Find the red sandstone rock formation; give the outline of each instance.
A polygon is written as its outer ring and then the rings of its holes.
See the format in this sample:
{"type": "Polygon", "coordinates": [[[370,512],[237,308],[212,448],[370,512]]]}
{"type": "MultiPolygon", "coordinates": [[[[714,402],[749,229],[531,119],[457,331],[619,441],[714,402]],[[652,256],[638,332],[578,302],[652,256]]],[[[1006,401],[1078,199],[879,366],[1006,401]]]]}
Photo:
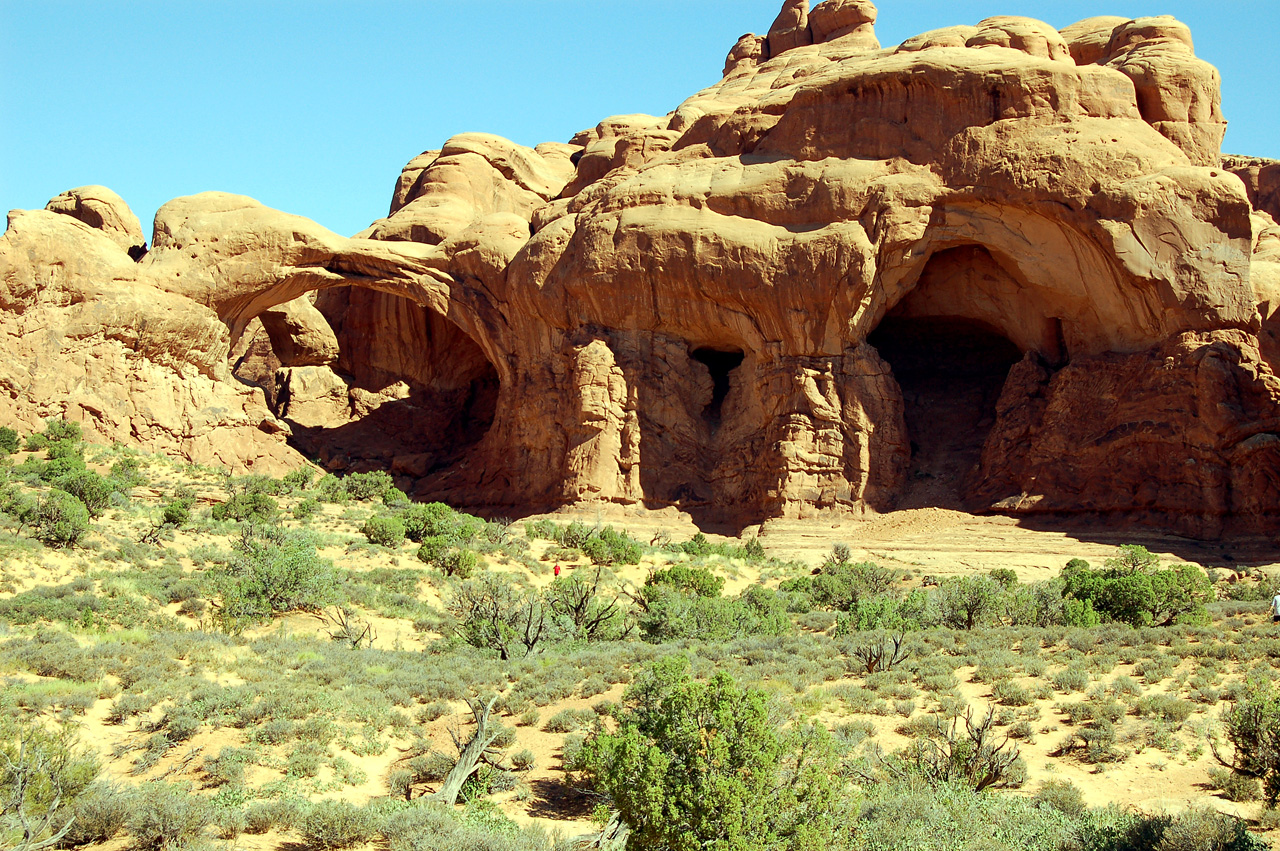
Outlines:
{"type": "Polygon", "coordinates": [[[0,327],[8,351],[4,418],[24,424],[65,412],[99,434],[197,458],[268,469],[295,459],[285,441],[335,467],[386,467],[417,495],[505,513],[584,500],[683,507],[701,518],[738,522],[938,503],[986,510],[1136,517],[1199,536],[1280,527],[1280,234],[1266,211],[1266,166],[1222,160],[1218,72],[1195,56],[1187,28],[1170,18],[1092,18],[1059,32],[1031,18],[1000,17],[929,33],[881,50],[868,0],[788,1],[766,37],[743,36],[729,54],[723,79],[662,116],[616,116],[573,138],[528,149],[487,134],[462,134],[409,162],[396,184],[389,216],[350,240],[242,197],[212,193],[174,200],[157,214],[152,250],[134,263],[127,207],[92,187],[51,201],[50,212],[14,212],[0,247],[0,327]]]}

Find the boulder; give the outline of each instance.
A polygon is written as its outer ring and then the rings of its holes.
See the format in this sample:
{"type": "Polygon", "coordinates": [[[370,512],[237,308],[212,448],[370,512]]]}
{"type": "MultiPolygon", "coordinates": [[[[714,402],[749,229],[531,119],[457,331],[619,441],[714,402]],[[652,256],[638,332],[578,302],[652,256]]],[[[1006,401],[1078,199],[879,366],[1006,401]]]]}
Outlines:
{"type": "Polygon", "coordinates": [[[52,212],[66,214],[106,234],[118,245],[127,251],[133,250],[138,253],[145,249],[146,243],[139,220],[121,197],[111,190],[102,186],[93,185],[80,187],[60,194],[49,201],[45,209],[52,212]]]}
{"type": "Polygon", "coordinates": [[[814,42],[819,44],[839,39],[848,39],[847,43],[876,51],[881,47],[874,34],[874,26],[877,16],[877,9],[870,0],[824,0],[810,11],[808,21],[814,42]]]}

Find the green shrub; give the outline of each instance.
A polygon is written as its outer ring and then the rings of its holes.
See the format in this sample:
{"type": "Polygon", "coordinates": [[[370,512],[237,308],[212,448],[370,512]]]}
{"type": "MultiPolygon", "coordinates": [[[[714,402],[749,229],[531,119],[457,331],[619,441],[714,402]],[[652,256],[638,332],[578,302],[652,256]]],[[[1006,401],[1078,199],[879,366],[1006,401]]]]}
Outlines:
{"type": "Polygon", "coordinates": [[[366,842],[376,834],[376,822],[373,812],[344,800],[324,800],[317,803],[302,817],[300,831],[308,847],[319,849],[342,849],[366,842]]]}
{"type": "Polygon", "coordinates": [[[280,798],[271,800],[256,802],[247,809],[245,832],[251,834],[262,834],[273,828],[288,830],[294,829],[302,821],[304,806],[303,802],[295,798],[280,798]]]}
{"type": "Polygon", "coordinates": [[[420,543],[431,537],[440,537],[454,546],[466,544],[476,537],[483,525],[478,519],[455,511],[444,503],[412,504],[400,515],[405,525],[406,535],[412,541],[420,543]]]}
{"type": "Polygon", "coordinates": [[[222,601],[217,613],[225,628],[236,630],[273,614],[296,610],[316,611],[340,601],[341,597],[338,575],[331,561],[319,557],[311,536],[268,526],[257,534],[245,536],[235,558],[219,572],[222,601]]]}
{"type": "Polygon", "coordinates": [[[1236,802],[1251,802],[1257,800],[1261,795],[1259,782],[1257,778],[1248,776],[1235,771],[1215,767],[1209,769],[1210,786],[1221,793],[1226,799],[1236,802]]]}
{"type": "Polygon", "coordinates": [[[1033,696],[1027,688],[1011,680],[1001,680],[994,684],[992,690],[992,698],[998,703],[1008,706],[1027,706],[1033,702],[1033,696]]]}
{"type": "Polygon", "coordinates": [[[405,522],[398,517],[387,515],[375,515],[367,520],[361,530],[370,543],[390,548],[395,548],[405,541],[405,522]]]}
{"type": "Polygon", "coordinates": [[[1050,779],[1043,782],[1031,801],[1038,806],[1051,808],[1073,818],[1083,815],[1087,810],[1083,794],[1074,784],[1067,780],[1050,779]]]}
{"type": "Polygon", "coordinates": [[[191,509],[195,503],[195,495],[189,492],[178,494],[164,504],[161,509],[161,521],[163,525],[180,528],[186,525],[190,520],[191,509]]]}
{"type": "Polygon", "coordinates": [[[145,851],[156,851],[183,844],[198,837],[211,820],[211,807],[207,799],[190,793],[187,787],[162,781],[152,781],[135,788],[126,824],[136,847],[145,851]]]}
{"type": "Polygon", "coordinates": [[[581,730],[594,724],[596,719],[595,713],[588,709],[564,709],[552,716],[546,723],[544,728],[547,732],[560,733],[569,733],[581,730]]]}
{"type": "Polygon", "coordinates": [[[249,752],[245,748],[223,747],[216,757],[212,756],[205,758],[202,765],[208,786],[220,786],[227,785],[235,787],[243,786],[246,767],[250,760],[249,752]]]}
{"type": "Polygon", "coordinates": [[[479,565],[479,558],[476,552],[466,549],[450,549],[442,556],[437,563],[440,569],[448,576],[464,579],[469,578],[479,565]]]}
{"type": "Polygon", "coordinates": [[[548,612],[539,593],[519,587],[505,574],[485,572],[473,578],[467,578],[455,587],[445,603],[456,623],[458,636],[474,647],[497,651],[505,661],[522,649],[524,655],[530,654],[547,635],[548,612]]]}
{"type": "Polygon", "coordinates": [[[862,602],[888,595],[896,588],[898,572],[870,562],[851,563],[847,546],[837,545],[821,567],[818,575],[804,576],[785,581],[778,586],[781,591],[807,594],[816,606],[837,611],[851,612],[862,602]]]}
{"type": "Polygon", "coordinates": [[[249,521],[263,523],[273,522],[278,514],[278,503],[272,496],[261,492],[236,494],[224,502],[213,506],[211,513],[215,520],[249,521]]]}
{"type": "Polygon", "coordinates": [[[120,493],[127,493],[131,488],[147,485],[147,480],[142,471],[142,459],[130,450],[130,454],[126,454],[116,460],[111,466],[109,477],[116,484],[120,493]]]}
{"type": "Polygon", "coordinates": [[[938,589],[937,598],[942,623],[951,628],[971,630],[978,626],[992,623],[999,611],[1003,590],[1000,584],[989,576],[979,576],[948,577],[941,582],[938,589]]]}
{"type": "Polygon", "coordinates": [[[46,420],[46,426],[42,434],[46,441],[50,443],[63,440],[75,442],[83,441],[83,432],[78,422],[55,419],[46,420]]]}
{"type": "Polygon", "coordinates": [[[625,610],[618,595],[608,596],[605,570],[599,568],[593,573],[580,570],[555,578],[546,589],[546,601],[551,610],[571,629],[575,637],[588,642],[621,638],[630,631],[625,610]]]}
{"type": "Polygon", "coordinates": [[[283,476],[281,480],[287,492],[292,492],[305,490],[309,488],[315,477],[315,471],[310,466],[303,466],[291,471],[283,476]]]}
{"type": "Polygon", "coordinates": [[[83,470],[58,477],[52,483],[53,487],[70,494],[80,500],[93,518],[98,517],[110,503],[112,495],[120,490],[119,483],[88,470],[83,470]]]}
{"type": "Polygon", "coordinates": [[[115,837],[125,826],[131,806],[131,793],[122,787],[106,782],[96,782],[73,799],[69,812],[73,823],[60,844],[64,846],[78,846],[105,842],[115,837]]]}
{"type": "Polygon", "coordinates": [[[1237,694],[1222,717],[1231,751],[1226,754],[1219,753],[1216,744],[1214,750],[1216,755],[1237,773],[1260,778],[1268,807],[1275,807],[1280,797],[1280,722],[1280,693],[1271,681],[1264,679],[1252,679],[1237,694]]]}
{"type": "Polygon", "coordinates": [[[394,483],[390,475],[384,471],[372,471],[364,473],[350,474],[341,480],[348,496],[352,499],[361,501],[375,499],[382,499],[387,492],[394,488],[394,483]]]}
{"type": "Polygon", "coordinates": [[[688,591],[702,597],[719,597],[723,588],[724,579],[714,576],[708,569],[697,567],[690,567],[678,564],[652,572],[646,579],[645,584],[647,588],[667,586],[679,590],[688,591]]]}
{"type": "Polygon", "coordinates": [[[77,545],[89,531],[89,511],[76,497],[62,491],[52,491],[41,495],[21,520],[33,528],[33,536],[48,547],[63,548],[77,545]]]}
{"type": "Polygon", "coordinates": [[[1072,667],[1068,667],[1052,675],[1051,680],[1053,687],[1065,693],[1084,691],[1090,681],[1089,674],[1083,669],[1072,667]]]}
{"type": "Polygon", "coordinates": [[[1084,561],[1074,558],[1064,569],[1065,593],[1075,599],[1089,602],[1094,610],[1106,618],[1135,626],[1167,625],[1175,623],[1201,624],[1210,622],[1204,603],[1213,597],[1212,586],[1203,571],[1192,565],[1178,565],[1160,570],[1158,558],[1141,546],[1126,545],[1119,548],[1117,557],[1106,560],[1103,571],[1095,571],[1084,561]]]}
{"type": "Polygon", "coordinates": [[[643,549],[641,544],[628,536],[609,527],[605,527],[582,543],[580,547],[583,553],[596,565],[628,564],[638,564],[643,554],[643,549]]]}
{"type": "Polygon", "coordinates": [[[293,509],[294,518],[300,521],[308,520],[314,516],[319,512],[321,505],[320,501],[314,498],[309,497],[298,502],[293,509]]]}
{"type": "Polygon", "coordinates": [[[687,658],[670,656],[651,667],[627,690],[616,733],[599,733],[586,743],[583,761],[596,785],[606,793],[633,834],[628,844],[638,848],[757,848],[792,849],[828,847],[834,838],[835,749],[824,728],[801,726],[784,736],[771,720],[764,692],[740,686],[723,671],[704,684],[691,680],[687,658]]]}
{"type": "MultiPolygon", "coordinates": [[[[1050,807],[1041,807],[1024,798],[975,792],[963,784],[928,786],[905,779],[889,779],[885,782],[867,784],[851,827],[857,838],[854,848],[943,851],[1058,851],[1079,847],[1076,826],[1068,816],[1050,807]]],[[[1100,845],[1090,851],[1104,851],[1100,845]]]]}
{"type": "Polygon", "coordinates": [[[1134,705],[1134,711],[1138,716],[1153,715],[1164,720],[1179,723],[1185,722],[1190,716],[1194,710],[1194,704],[1174,695],[1157,693],[1145,695],[1137,700],[1134,705]]]}
{"type": "Polygon", "coordinates": [[[12,428],[5,426],[0,426],[0,453],[6,455],[10,455],[18,451],[20,444],[18,433],[12,428]]]}
{"type": "Polygon", "coordinates": [[[52,729],[36,725],[20,725],[0,715],[0,847],[13,847],[25,839],[19,816],[37,825],[48,819],[50,824],[64,824],[71,803],[84,792],[100,770],[94,759],[81,753],[71,731],[67,729],[52,729]]]}

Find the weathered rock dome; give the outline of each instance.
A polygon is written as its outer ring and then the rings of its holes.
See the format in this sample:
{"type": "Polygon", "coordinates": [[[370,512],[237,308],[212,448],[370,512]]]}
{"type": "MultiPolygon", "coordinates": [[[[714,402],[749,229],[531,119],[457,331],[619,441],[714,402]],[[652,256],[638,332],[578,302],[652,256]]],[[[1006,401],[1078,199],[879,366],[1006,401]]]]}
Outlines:
{"type": "Polygon", "coordinates": [[[128,210],[110,191],[91,186],[54,199],[47,211],[13,211],[0,246],[0,331],[6,350],[0,419],[29,425],[57,413],[83,421],[87,431],[200,460],[268,470],[314,456],[334,468],[389,468],[413,494],[506,514],[588,500],[686,508],[697,518],[739,523],[934,504],[1012,512],[1065,512],[1148,520],[1199,537],[1280,527],[1280,235],[1269,162],[1223,157],[1219,73],[1195,56],[1190,31],[1173,18],[1091,18],[1060,31],[1030,18],[999,16],[881,47],[869,0],[788,0],[766,36],[744,35],[729,53],[723,78],[662,116],[616,115],[564,142],[526,148],[495,136],[468,132],[411,160],[397,180],[389,215],[350,240],[241,196],[211,193],[173,200],[157,213],[150,252],[133,252],[128,210]]]}

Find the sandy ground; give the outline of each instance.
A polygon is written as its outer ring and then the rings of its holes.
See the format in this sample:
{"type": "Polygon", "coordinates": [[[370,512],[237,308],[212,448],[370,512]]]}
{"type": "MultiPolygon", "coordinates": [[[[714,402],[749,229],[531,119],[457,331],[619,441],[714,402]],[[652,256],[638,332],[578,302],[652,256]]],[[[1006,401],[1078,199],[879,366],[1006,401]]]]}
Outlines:
{"type": "MultiPolygon", "coordinates": [[[[1208,543],[1138,530],[1103,529],[1060,521],[1025,522],[1005,517],[980,517],[946,509],[925,508],[891,513],[860,521],[776,520],[745,530],[742,540],[757,535],[770,555],[816,567],[837,542],[850,546],[854,557],[908,570],[918,578],[1011,568],[1026,582],[1055,576],[1069,558],[1082,557],[1098,565],[1122,543],[1141,543],[1168,561],[1184,561],[1215,568],[1280,570],[1280,546],[1264,540],[1232,540],[1208,543]]],[[[1210,793],[1206,784],[1213,759],[1206,752],[1192,757],[1185,749],[1176,756],[1149,748],[1121,763],[1101,769],[1051,755],[1069,730],[1053,703],[1084,698],[1058,695],[1040,703],[1035,740],[1020,745],[1029,775],[1024,794],[1030,794],[1048,777],[1066,778],[1079,787],[1090,805],[1123,804],[1158,811],[1177,811],[1196,801],[1236,814],[1255,815],[1256,805],[1235,805],[1210,793]]],[[[504,810],[519,822],[539,821],[568,835],[589,832],[592,801],[564,785],[559,752],[565,736],[540,729],[561,708],[585,709],[604,699],[619,700],[621,685],[606,693],[539,708],[539,725],[519,728],[511,753],[527,747],[535,755],[535,767],[525,775],[525,792],[498,797],[504,810]]],[[[146,739],[135,723],[114,726],[105,722],[109,700],[99,700],[82,718],[84,737],[103,757],[107,774],[132,783],[159,777],[201,782],[200,761],[225,747],[244,744],[239,730],[203,731],[140,776],[129,774],[135,754],[121,749],[146,739]]],[[[691,518],[672,509],[655,512],[584,508],[544,515],[562,523],[574,519],[623,527],[643,542],[687,539],[698,531],[691,518]]],[[[0,574],[12,593],[37,585],[62,583],[102,564],[93,553],[45,551],[5,558],[0,574]]],[[[341,755],[366,774],[367,781],[330,794],[360,803],[387,793],[387,777],[403,757],[408,739],[393,739],[384,753],[367,757],[340,750],[341,755]]],[[[418,649],[435,636],[416,632],[407,620],[370,615],[380,648],[418,649]]],[[[444,753],[453,752],[449,732],[470,717],[465,705],[457,703],[452,714],[425,725],[424,734],[444,753]]],[[[341,547],[325,554],[354,569],[397,564],[402,567],[417,565],[408,543],[400,552],[366,559],[344,558],[341,547]]],[[[909,741],[895,730],[904,718],[857,716],[874,720],[877,741],[887,752],[909,741]]],[[[323,634],[324,624],[311,615],[290,615],[260,629],[323,634]]],[[[271,833],[237,838],[234,847],[254,851],[287,847],[296,837],[271,833]]],[[[972,670],[957,670],[962,695],[981,711],[991,699],[989,686],[968,680],[972,670]]],[[[759,577],[747,567],[727,576],[726,593],[734,593],[759,577]]],[[[640,585],[653,565],[621,568],[620,578],[640,585]]],[[[256,767],[250,777],[255,784],[282,775],[276,770],[256,767]]],[[[181,533],[173,545],[181,551],[199,542],[199,537],[181,533]]],[[[817,716],[834,724],[850,720],[828,707],[817,716]]],[[[546,569],[529,578],[541,586],[553,580],[549,560],[546,569]]],[[[534,540],[531,554],[541,558],[550,544],[534,540]]],[[[591,569],[583,562],[563,561],[565,571],[591,569]]],[[[438,603],[438,595],[425,581],[419,588],[438,603]]],[[[1130,671],[1122,665],[1104,681],[1130,671]]],[[[119,839],[106,848],[124,847],[119,839]]]]}

